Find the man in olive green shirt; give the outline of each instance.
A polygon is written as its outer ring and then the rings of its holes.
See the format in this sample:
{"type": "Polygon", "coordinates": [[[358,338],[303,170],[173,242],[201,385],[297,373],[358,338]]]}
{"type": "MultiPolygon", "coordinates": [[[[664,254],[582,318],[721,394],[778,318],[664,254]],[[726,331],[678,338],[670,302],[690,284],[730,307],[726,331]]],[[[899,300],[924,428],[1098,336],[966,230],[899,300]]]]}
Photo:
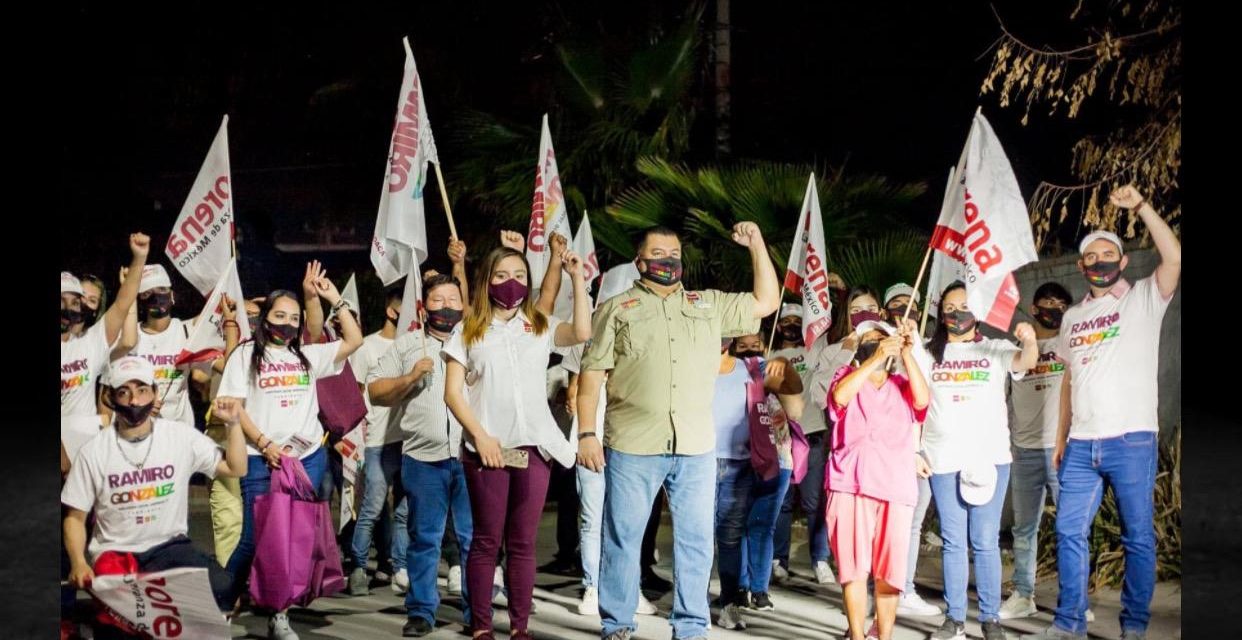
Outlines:
{"type": "Polygon", "coordinates": [[[681,287],[681,244],[676,232],[661,226],[644,231],[636,260],[641,277],[630,290],[603,303],[595,313],[592,342],[582,361],[578,395],[579,463],[607,476],[598,595],[603,639],[627,640],[636,628],[634,621],[640,576],[639,553],[649,509],[660,486],[665,487],[674,521],[675,592],[671,623],[675,640],[706,638],[709,620],[708,589],[712,563],[715,483],[715,433],[711,408],[719,364],[720,338],[758,332],[759,320],[778,309],[780,285],[759,229],[753,222],[735,224],[732,239],[749,250],[754,276],[753,293],[731,294],[714,290],[686,291],[681,287]],[[606,373],[605,443],[596,438],[596,409],[606,373]]]}

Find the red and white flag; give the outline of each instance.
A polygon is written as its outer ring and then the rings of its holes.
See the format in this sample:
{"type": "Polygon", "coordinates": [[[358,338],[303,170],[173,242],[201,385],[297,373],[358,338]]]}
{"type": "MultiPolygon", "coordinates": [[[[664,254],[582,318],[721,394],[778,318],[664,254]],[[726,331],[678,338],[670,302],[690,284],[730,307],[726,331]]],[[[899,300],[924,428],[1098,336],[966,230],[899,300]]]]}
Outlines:
{"type": "Polygon", "coordinates": [[[572,247],[573,241],[548,123],[546,113],[543,117],[535,185],[529,229],[527,236],[526,256],[531,268],[528,281],[532,290],[538,291],[546,271],[550,256],[548,240],[553,232],[563,235],[572,247]]]}
{"type": "Polygon", "coordinates": [[[169,260],[188,281],[206,297],[232,257],[232,241],[234,237],[234,212],[228,151],[227,116],[226,114],[170,234],[165,253],[169,260]]]}
{"type": "Polygon", "coordinates": [[[205,306],[199,315],[183,350],[176,360],[178,366],[188,363],[210,362],[224,355],[225,343],[222,324],[222,295],[227,294],[236,307],[239,331],[239,343],[250,339],[251,335],[249,323],[245,318],[245,301],[236,267],[236,259],[230,258],[223,272],[210,290],[205,306]]]}
{"type": "Polygon", "coordinates": [[[417,268],[428,256],[428,246],[425,219],[424,188],[427,182],[427,162],[439,162],[428,118],[420,80],[408,38],[402,38],[406,56],[403,79],[390,146],[387,165],[374,234],[371,243],[371,261],[385,286],[390,285],[417,268]]]}
{"type": "Polygon", "coordinates": [[[416,267],[411,269],[406,279],[403,291],[402,303],[399,314],[397,329],[398,335],[422,329],[422,321],[420,312],[423,308],[420,269],[416,267]]]}
{"type": "Polygon", "coordinates": [[[92,579],[89,591],[131,634],[162,640],[226,640],[231,637],[230,625],[220,611],[212,594],[207,568],[176,568],[159,572],[98,575],[92,579]]]}
{"type": "Polygon", "coordinates": [[[793,244],[791,250],[784,282],[784,288],[799,294],[802,300],[804,344],[809,348],[819,336],[824,334],[831,325],[831,291],[827,283],[826,250],[821,211],[814,174],[809,179],[793,244]]]}
{"type": "Polygon", "coordinates": [[[955,182],[932,238],[932,247],[963,267],[968,306],[977,319],[1007,332],[1020,297],[1013,271],[1038,259],[1027,209],[1009,161],[986,118],[977,110],[966,143],[954,174],[955,182]]]}

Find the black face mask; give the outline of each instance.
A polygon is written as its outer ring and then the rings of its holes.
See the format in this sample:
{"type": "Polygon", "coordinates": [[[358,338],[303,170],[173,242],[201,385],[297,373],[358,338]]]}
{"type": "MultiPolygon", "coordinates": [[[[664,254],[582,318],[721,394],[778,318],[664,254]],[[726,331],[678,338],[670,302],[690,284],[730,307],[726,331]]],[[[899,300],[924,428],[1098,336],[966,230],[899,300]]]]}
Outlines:
{"type": "Polygon", "coordinates": [[[87,325],[93,325],[97,318],[98,313],[97,309],[92,309],[84,305],[83,306],[81,312],[81,322],[87,325]]]}
{"type": "Polygon", "coordinates": [[[1112,262],[1099,261],[1092,265],[1084,268],[1084,276],[1091,286],[1099,288],[1110,288],[1121,278],[1121,273],[1120,260],[1112,262]]]}
{"type": "Polygon", "coordinates": [[[1040,325],[1049,330],[1056,330],[1061,327],[1064,311],[1063,309],[1037,307],[1037,313],[1034,318],[1040,325]]]}
{"type": "Polygon", "coordinates": [[[171,312],[172,302],[172,293],[154,293],[144,299],[138,299],[140,319],[161,319],[169,316],[171,312]]]}
{"type": "Polygon", "coordinates": [[[869,342],[864,342],[860,344],[855,353],[855,360],[860,365],[870,359],[878,350],[880,343],[877,341],[873,341],[869,342]]]}
{"type": "Polygon", "coordinates": [[[780,328],[781,338],[789,342],[800,342],[802,338],[802,327],[799,325],[787,325],[780,328]]]}
{"type": "Polygon", "coordinates": [[[291,324],[275,324],[264,319],[264,326],[271,342],[277,346],[284,346],[290,343],[298,334],[299,328],[291,324]]]}
{"type": "Polygon", "coordinates": [[[971,311],[956,311],[954,312],[945,314],[944,323],[949,333],[955,336],[960,336],[966,334],[975,328],[977,322],[975,317],[971,311]]]}
{"type": "Polygon", "coordinates": [[[72,326],[83,321],[83,316],[82,311],[65,308],[60,310],[60,329],[62,333],[69,331],[72,326]]]}
{"type": "Polygon", "coordinates": [[[145,421],[150,415],[154,408],[154,401],[143,405],[121,405],[118,403],[114,403],[114,411],[123,421],[126,425],[135,426],[145,421]]]}
{"type": "Polygon", "coordinates": [[[463,318],[463,311],[445,307],[440,309],[427,311],[427,324],[432,330],[443,333],[450,333],[453,329],[463,318]]]}
{"type": "Polygon", "coordinates": [[[746,351],[736,351],[734,355],[736,358],[743,359],[754,357],[762,357],[763,353],[758,350],[748,350],[746,351]]]}
{"type": "Polygon", "coordinates": [[[683,266],[680,258],[669,257],[671,258],[647,259],[640,259],[646,266],[646,270],[640,273],[641,277],[660,285],[669,286],[674,285],[681,281],[683,273],[683,266]]]}

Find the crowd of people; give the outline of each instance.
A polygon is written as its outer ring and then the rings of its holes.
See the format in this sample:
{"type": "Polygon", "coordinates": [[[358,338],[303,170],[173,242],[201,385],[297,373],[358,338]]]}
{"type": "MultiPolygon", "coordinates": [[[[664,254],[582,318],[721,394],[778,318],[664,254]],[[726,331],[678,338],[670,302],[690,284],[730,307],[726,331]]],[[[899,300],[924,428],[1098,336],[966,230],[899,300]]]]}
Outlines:
{"type": "MultiPolygon", "coordinates": [[[[1077,251],[1090,294],[1075,301],[1066,283],[1042,282],[1010,335],[985,336],[961,281],[944,288],[921,336],[920,293],[903,282],[878,291],[830,275],[835,322],[812,344],[803,344],[802,305],[786,302],[760,228],[739,222],[731,238],[750,253],[753,284],[747,292],[684,289],[681,240],[671,228],[653,227],[637,236],[636,279],[602,283],[593,302],[582,259],[554,235],[544,281],[534,284],[521,235],[508,231],[467,277],[465,244],[454,238],[447,249],[452,273],[424,272],[417,328],[401,327],[402,288],[362,303],[383,307],[383,327],[364,336],[360,314],[313,261],[300,288],[221,304],[224,353],[214,361],[177,364],[199,318],[178,317],[169,272],[149,259],[150,238],[138,232],[128,238],[132,255],[112,299],[102,278],[61,273],[61,429],[99,431],[71,454],[62,446],[65,600],[105,573],[204,567],[220,612],[233,618],[245,610],[256,552],[255,502],[271,490],[272,472],[296,459],[325,501],[342,488],[340,439],[321,424],[322,380],[345,375],[366,405],[364,467],[356,481],[356,521],[339,536],[349,595],[362,596],[376,580],[405,596],[405,637],[422,637],[434,631],[443,591],[458,596],[467,631],[474,639],[493,639],[493,608],[506,604],[511,638],[529,638],[536,572],[536,534],[549,495],[561,502],[556,570],[583,578],[579,614],[599,617],[601,639],[625,640],[635,634],[637,615],[665,615],[676,640],[706,639],[712,626],[744,631],[748,611],[781,610],[771,586],[788,581],[794,516],[805,516],[808,559],[818,584],[840,583],[850,640],[891,639],[897,616],[944,617],[932,640],[965,639],[971,560],[983,637],[1005,639],[1003,620],[1033,616],[1038,533],[1047,498],[1056,504],[1058,596],[1054,622],[1037,638],[1059,640],[1087,638],[1088,535],[1105,487],[1112,487],[1122,519],[1126,564],[1120,623],[1124,640],[1144,639],[1156,574],[1152,513],[1157,454],[1157,344],[1162,319],[1180,279],[1180,246],[1172,230],[1133,187],[1122,187],[1111,200],[1141,219],[1161,260],[1153,274],[1131,283],[1123,241],[1106,230],[1087,234],[1077,251]],[[913,584],[927,513],[933,505],[940,525],[945,610],[922,599],[913,584]],[[214,556],[198,551],[188,538],[188,488],[193,474],[209,477],[214,556]],[[655,539],[665,505],[672,519],[672,583],[654,574],[655,539]],[[1011,492],[1015,587],[1002,598],[1001,521],[1011,492]],[[671,608],[663,612],[644,596],[659,581],[672,590],[671,608]],[[573,291],[568,318],[552,315],[561,285],[573,291]],[[551,368],[567,373],[564,385],[548,384],[551,368]],[[713,566],[719,578],[718,598],[709,594],[713,566]],[[251,339],[240,340],[240,321],[249,323],[251,339]]],[[[269,638],[297,640],[286,613],[249,608],[268,617],[269,638]]],[[[94,637],[127,637],[103,617],[94,637]]]]}

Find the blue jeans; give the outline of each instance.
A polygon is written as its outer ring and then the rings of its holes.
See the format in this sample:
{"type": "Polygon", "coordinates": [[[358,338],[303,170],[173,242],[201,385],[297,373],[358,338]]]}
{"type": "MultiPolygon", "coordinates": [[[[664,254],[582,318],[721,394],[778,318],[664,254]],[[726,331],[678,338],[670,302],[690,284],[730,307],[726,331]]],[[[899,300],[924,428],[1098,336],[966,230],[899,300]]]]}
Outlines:
{"type": "Polygon", "coordinates": [[[601,548],[603,513],[606,483],[604,473],[591,471],[584,466],[576,465],[577,486],[580,502],[579,544],[583,576],[582,585],[587,588],[598,586],[601,548]]]}
{"type": "Polygon", "coordinates": [[[1157,463],[1157,441],[1155,432],[1130,432],[1117,437],[1099,440],[1069,440],[1059,471],[1060,492],[1056,522],[1059,597],[1054,626],[1076,633],[1086,633],[1087,585],[1090,571],[1088,535],[1103,496],[1105,484],[1112,487],[1122,524],[1122,541],[1125,551],[1125,570],[1121,604],[1120,624],[1122,631],[1130,630],[1145,631],[1148,624],[1156,574],[1155,537],[1153,526],[1153,494],[1157,463]]]}
{"type": "MultiPolygon", "coordinates": [[[[248,472],[241,480],[240,485],[244,506],[242,532],[237,546],[228,561],[226,568],[232,579],[232,586],[229,593],[229,600],[234,601],[246,588],[256,548],[254,536],[254,505],[258,496],[267,494],[270,490],[270,472],[262,456],[250,455],[248,459],[248,472]]],[[[325,474],[327,466],[327,457],[325,448],[321,447],[301,461],[313,486],[318,487],[325,474]]]]}
{"type": "Polygon", "coordinates": [[[1059,485],[1052,462],[1054,448],[1036,449],[1013,447],[1014,460],[1012,471],[1011,485],[1014,520],[1013,528],[1014,570],[1013,579],[1016,591],[1024,597],[1033,597],[1035,585],[1038,545],[1038,535],[1046,498],[1050,492],[1055,505],[1058,501],[1059,485]]]}
{"type": "Polygon", "coordinates": [[[405,554],[409,544],[406,522],[407,516],[407,505],[401,479],[402,462],[401,441],[377,447],[366,447],[364,453],[364,480],[361,493],[362,502],[352,538],[351,557],[354,567],[365,567],[377,521],[380,526],[375,536],[379,559],[390,558],[394,572],[406,568],[405,554]],[[387,517],[389,512],[387,497],[392,488],[394,509],[391,518],[387,517]]]}
{"type": "Polygon", "coordinates": [[[913,514],[911,530],[906,583],[902,594],[910,594],[915,593],[914,581],[922,538],[922,529],[926,514],[932,499],[932,493],[929,480],[918,476],[918,498],[913,514]]]}
{"type": "Polygon", "coordinates": [[[749,459],[716,459],[715,511],[715,531],[718,559],[718,571],[721,587],[721,602],[725,604],[733,603],[738,591],[742,588],[743,554],[743,543],[747,535],[747,522],[751,507],[752,493],[756,478],[749,459]]]}
{"type": "Polygon", "coordinates": [[[670,454],[633,455],[606,448],[606,479],[601,560],[599,580],[599,602],[603,638],[622,628],[634,630],[640,577],[640,549],[654,499],[661,486],[665,489],[674,525],[674,590],[673,611],[669,618],[675,640],[706,635],[709,615],[708,592],[712,561],[714,504],[705,497],[712,495],[716,462],[714,452],[691,456],[670,454]]]}
{"type": "MultiPolygon", "coordinates": [[[[408,456],[401,456],[401,480],[409,502],[408,537],[408,548],[404,557],[409,577],[409,589],[406,596],[405,604],[409,618],[420,617],[434,626],[440,599],[437,584],[438,567],[447,519],[451,508],[453,526],[463,556],[468,555],[473,533],[473,520],[463,466],[458,459],[452,458],[436,462],[422,462],[408,456]]],[[[469,628],[471,617],[468,588],[463,580],[462,591],[463,613],[465,624],[469,628]]]]}
{"type": "Polygon", "coordinates": [[[810,448],[807,462],[808,466],[806,474],[801,483],[789,486],[781,507],[774,536],[774,557],[787,569],[789,564],[791,531],[795,494],[799,497],[802,509],[806,516],[810,557],[812,564],[829,559],[830,555],[826,522],[826,495],[824,491],[824,478],[826,469],[827,441],[829,430],[806,435],[810,448]]]}
{"type": "Polygon", "coordinates": [[[741,587],[753,593],[768,593],[773,559],[774,535],[780,509],[789,488],[792,473],[792,469],[780,469],[778,475],[770,480],[764,481],[756,473],[752,489],[751,504],[746,525],[747,533],[745,548],[748,559],[747,570],[742,573],[741,587]]]}
{"type": "Polygon", "coordinates": [[[967,545],[974,556],[976,583],[980,611],[979,622],[998,621],[1001,601],[1001,578],[1002,568],[999,549],[999,535],[1000,523],[1010,472],[1010,464],[997,465],[997,481],[992,499],[985,505],[970,505],[961,499],[958,488],[959,473],[933,474],[930,482],[938,513],[943,541],[943,569],[946,599],[948,606],[947,617],[959,622],[965,622],[966,613],[969,565],[967,545]]]}

